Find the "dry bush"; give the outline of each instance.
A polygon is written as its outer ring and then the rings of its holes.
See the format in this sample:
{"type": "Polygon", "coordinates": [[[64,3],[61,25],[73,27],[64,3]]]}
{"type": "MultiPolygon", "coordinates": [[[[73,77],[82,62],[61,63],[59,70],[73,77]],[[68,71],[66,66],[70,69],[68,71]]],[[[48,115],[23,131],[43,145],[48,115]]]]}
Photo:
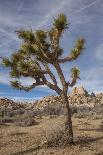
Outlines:
{"type": "Polygon", "coordinates": [[[44,115],[55,115],[59,116],[59,115],[63,114],[64,108],[63,110],[63,105],[61,104],[62,105],[58,104],[60,105],[56,104],[58,105],[54,104],[56,105],[48,105],[44,107],[41,111],[41,114],[44,115]]]}
{"type": "Polygon", "coordinates": [[[22,116],[18,116],[18,118],[16,118],[14,124],[18,126],[26,127],[29,126],[36,125],[38,123],[31,117],[29,117],[24,115],[22,116]]]}
{"type": "Polygon", "coordinates": [[[103,132],[103,120],[102,119],[100,126],[100,128],[103,132]]]}
{"type": "Polygon", "coordinates": [[[2,117],[4,118],[0,118],[0,122],[1,124],[10,123],[14,123],[14,118],[13,118],[6,116],[2,117]]]}
{"type": "Polygon", "coordinates": [[[88,106],[82,105],[84,106],[78,106],[77,109],[77,113],[80,113],[87,114],[92,111],[93,108],[88,106]]]}
{"type": "Polygon", "coordinates": [[[98,115],[102,115],[103,113],[103,105],[101,104],[96,104],[92,110],[94,112],[98,115]]]}
{"type": "Polygon", "coordinates": [[[75,105],[75,108],[77,112],[78,113],[74,113],[74,117],[77,118],[81,118],[90,117],[94,119],[98,119],[102,116],[100,116],[103,111],[103,107],[100,108],[99,106],[93,107],[91,107],[83,105],[84,106],[78,106],[76,107],[75,105]]]}
{"type": "MultiPolygon", "coordinates": [[[[38,115],[47,115],[48,117],[48,115],[52,117],[52,116],[56,117],[54,116],[59,116],[64,114],[64,105],[62,104],[57,104],[53,105],[47,105],[44,107],[42,107],[44,108],[38,111],[38,115]]],[[[77,113],[77,108],[74,106],[70,106],[72,115],[75,113],[77,113]]]]}
{"type": "Polygon", "coordinates": [[[77,106],[73,105],[70,105],[71,113],[73,116],[76,112],[77,114],[77,106]]]}
{"type": "Polygon", "coordinates": [[[85,114],[81,113],[77,113],[73,116],[76,118],[85,118],[87,116],[85,114]]]}
{"type": "Polygon", "coordinates": [[[43,132],[42,136],[41,134],[42,140],[42,145],[46,146],[47,147],[51,147],[64,146],[65,144],[66,137],[65,136],[65,131],[63,127],[65,126],[63,125],[51,124],[47,130],[43,132]]]}
{"type": "Polygon", "coordinates": [[[21,115],[25,113],[25,109],[21,108],[19,109],[13,110],[13,112],[14,116],[19,115],[21,115]]]}

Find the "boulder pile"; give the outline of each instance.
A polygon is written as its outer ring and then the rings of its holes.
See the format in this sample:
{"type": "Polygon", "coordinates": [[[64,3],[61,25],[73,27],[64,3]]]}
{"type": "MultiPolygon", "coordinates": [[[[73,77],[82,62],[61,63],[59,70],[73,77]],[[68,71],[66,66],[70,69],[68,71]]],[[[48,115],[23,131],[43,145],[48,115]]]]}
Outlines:
{"type": "Polygon", "coordinates": [[[25,108],[25,104],[20,103],[18,102],[14,102],[14,101],[7,98],[0,98],[0,108],[10,109],[15,110],[22,108],[25,108]]]}
{"type": "MultiPolygon", "coordinates": [[[[68,95],[68,100],[70,104],[71,105],[82,106],[86,106],[93,107],[99,105],[103,105],[103,93],[97,94],[93,93],[89,94],[83,87],[83,86],[81,87],[75,87],[72,92],[68,95]]],[[[43,100],[38,100],[33,103],[32,107],[38,109],[42,109],[43,107],[52,105],[54,106],[58,105],[58,106],[62,104],[62,100],[60,96],[47,96],[42,99],[43,100]]]]}
{"type": "MultiPolygon", "coordinates": [[[[5,98],[0,98],[0,108],[5,107],[5,108],[14,110],[19,109],[23,109],[27,110],[34,109],[42,109],[46,107],[52,106],[54,107],[59,106],[57,107],[62,106],[62,100],[60,96],[47,96],[40,100],[37,100],[31,103],[25,103],[15,102],[12,100],[5,98]]],[[[96,94],[94,93],[89,94],[83,87],[83,86],[81,87],[75,87],[72,92],[68,95],[68,100],[70,104],[70,105],[81,106],[85,106],[94,107],[99,105],[103,105],[103,93],[96,94]]]]}

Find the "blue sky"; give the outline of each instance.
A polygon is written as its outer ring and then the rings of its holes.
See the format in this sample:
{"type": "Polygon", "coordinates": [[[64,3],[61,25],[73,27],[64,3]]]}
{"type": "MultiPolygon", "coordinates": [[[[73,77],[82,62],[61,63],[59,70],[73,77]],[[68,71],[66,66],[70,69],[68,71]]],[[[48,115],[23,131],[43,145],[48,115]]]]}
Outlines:
{"type": "MultiPolygon", "coordinates": [[[[17,51],[20,45],[20,41],[17,37],[15,31],[23,28],[28,29],[32,28],[34,31],[41,28],[45,29],[49,29],[51,27],[53,19],[60,13],[65,13],[67,17],[70,24],[69,29],[65,32],[61,41],[61,44],[64,49],[66,56],[70,51],[70,50],[74,45],[75,40],[80,36],[84,37],[86,41],[84,53],[80,57],[80,58],[72,63],[67,63],[62,66],[67,80],[70,75],[69,74],[70,67],[76,65],[80,68],[81,72],[81,80],[76,85],[82,85],[90,92],[94,91],[95,92],[103,92],[103,0],[15,0],[17,1],[11,0],[0,0],[0,56],[4,56],[9,57],[13,52],[17,51]]],[[[46,95],[50,95],[55,94],[55,92],[45,87],[38,87],[28,93],[21,91],[16,90],[11,87],[9,82],[10,78],[8,73],[8,69],[6,69],[0,66],[0,97],[6,97],[11,98],[17,100],[31,100],[41,98],[46,95]]],[[[20,79],[25,84],[30,84],[32,81],[32,79],[20,79]]],[[[60,86],[59,78],[58,83],[60,86]]]]}

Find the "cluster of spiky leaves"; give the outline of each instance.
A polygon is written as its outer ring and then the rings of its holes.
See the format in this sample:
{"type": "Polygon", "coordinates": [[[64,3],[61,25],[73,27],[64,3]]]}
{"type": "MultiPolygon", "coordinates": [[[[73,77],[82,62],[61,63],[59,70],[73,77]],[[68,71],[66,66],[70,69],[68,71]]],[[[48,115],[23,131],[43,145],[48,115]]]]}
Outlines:
{"type": "Polygon", "coordinates": [[[75,67],[74,66],[71,70],[71,77],[74,78],[79,78],[80,72],[79,68],[75,67]]]}
{"type": "Polygon", "coordinates": [[[31,31],[27,30],[28,31],[22,30],[18,30],[20,31],[16,31],[17,34],[19,38],[24,40],[25,42],[29,43],[33,43],[35,41],[35,37],[32,31],[31,29],[31,31]]]}
{"type": "Polygon", "coordinates": [[[71,76],[72,80],[70,84],[70,82],[68,82],[68,86],[73,87],[76,83],[78,78],[79,79],[80,79],[79,74],[80,76],[80,72],[79,68],[75,67],[71,68],[71,76]]]}
{"type": "Polygon", "coordinates": [[[60,14],[59,13],[58,18],[54,19],[54,24],[53,22],[54,27],[58,30],[61,31],[65,30],[68,26],[67,19],[65,15],[64,14],[60,14]]]}
{"type": "MultiPolygon", "coordinates": [[[[53,26],[50,31],[38,30],[35,33],[31,30],[24,30],[16,31],[19,38],[22,39],[23,42],[18,51],[13,54],[12,55],[10,59],[6,58],[3,58],[3,65],[6,67],[10,67],[11,71],[10,72],[10,76],[14,78],[20,78],[21,76],[34,78],[38,86],[45,78],[45,74],[49,74],[45,68],[43,68],[43,64],[51,64],[55,66],[55,63],[59,63],[59,58],[63,53],[64,52],[62,48],[60,47],[59,42],[63,32],[64,32],[65,29],[67,29],[68,25],[66,16],[63,14],[61,14],[55,19],[54,20],[53,26]],[[42,64],[42,68],[41,66],[42,64]]],[[[71,54],[72,60],[75,60],[82,52],[84,48],[84,42],[85,42],[83,38],[79,38],[76,43],[75,46],[72,50],[71,54]]],[[[21,84],[17,81],[12,81],[11,83],[13,87],[19,89],[25,88],[21,86],[21,84]]],[[[77,77],[75,78],[79,77],[79,72],[77,68],[73,68],[75,69],[72,69],[72,78],[77,77]]],[[[50,76],[53,77],[52,72],[50,76]]]]}
{"type": "Polygon", "coordinates": [[[73,60],[77,59],[77,56],[78,58],[84,49],[84,45],[85,41],[84,38],[79,38],[76,43],[74,48],[73,48],[71,52],[71,56],[73,60]]]}

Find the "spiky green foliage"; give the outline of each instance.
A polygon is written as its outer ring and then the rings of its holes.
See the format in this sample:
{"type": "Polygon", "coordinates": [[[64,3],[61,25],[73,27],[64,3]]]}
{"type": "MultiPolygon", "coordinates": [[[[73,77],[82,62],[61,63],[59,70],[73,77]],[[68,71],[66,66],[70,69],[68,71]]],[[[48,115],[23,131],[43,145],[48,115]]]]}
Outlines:
{"type": "Polygon", "coordinates": [[[64,14],[60,14],[59,13],[58,18],[54,19],[54,23],[53,24],[55,28],[61,31],[67,28],[68,25],[66,16],[64,14]]]}
{"type": "Polygon", "coordinates": [[[31,31],[27,30],[29,31],[22,30],[18,30],[20,31],[16,31],[19,38],[24,40],[25,42],[32,43],[35,41],[35,37],[33,31],[32,33],[32,29],[31,31]]]}
{"type": "Polygon", "coordinates": [[[74,60],[78,58],[84,49],[84,45],[85,41],[84,38],[79,38],[76,43],[74,48],[72,49],[71,54],[72,59],[74,60]]]}
{"type": "Polygon", "coordinates": [[[71,70],[71,77],[74,78],[79,78],[80,72],[79,68],[75,67],[74,66],[71,70]]]}
{"type": "Polygon", "coordinates": [[[81,54],[84,49],[84,46],[85,42],[84,38],[79,38],[76,43],[74,48],[73,48],[71,52],[71,56],[73,60],[77,59],[81,54]]]}
{"type": "Polygon", "coordinates": [[[41,41],[39,42],[44,42],[47,37],[47,32],[46,32],[42,30],[37,30],[36,32],[36,36],[37,40],[41,41]]]}
{"type": "MultiPolygon", "coordinates": [[[[62,58],[60,57],[62,56],[64,51],[62,47],[60,47],[60,39],[62,35],[67,28],[69,24],[68,24],[66,16],[63,14],[59,14],[57,18],[55,18],[53,24],[52,28],[48,31],[40,30],[36,30],[38,31],[34,32],[31,30],[22,30],[16,31],[17,34],[20,39],[22,39],[22,43],[19,49],[19,50],[12,54],[10,59],[6,58],[3,58],[3,65],[6,67],[10,67],[10,76],[13,78],[27,77],[31,77],[35,82],[29,87],[24,87],[20,82],[16,81],[11,82],[12,86],[18,89],[30,90],[34,88],[36,86],[44,84],[55,90],[60,90],[57,85],[57,82],[55,77],[52,72],[49,68],[49,64],[54,65],[52,66],[57,67],[56,69],[60,77],[64,78],[63,75],[61,77],[61,71],[58,71],[58,67],[59,66],[55,64],[63,63],[67,61],[72,61],[79,57],[83,50],[85,41],[83,38],[79,38],[71,52],[70,56],[69,56],[62,58]],[[46,75],[49,75],[54,84],[54,85],[51,83],[46,79],[46,75]],[[55,85],[56,89],[54,87],[55,85]]],[[[76,68],[72,68],[71,73],[72,71],[72,77],[73,81],[71,85],[75,84],[76,80],[79,76],[79,70],[75,67],[76,68]]],[[[62,79],[61,82],[63,81],[62,79]]]]}
{"type": "Polygon", "coordinates": [[[75,67],[71,68],[71,76],[72,80],[70,84],[70,82],[68,82],[68,86],[73,87],[76,83],[78,78],[79,79],[80,79],[79,74],[80,76],[80,72],[79,68],[75,67]]]}
{"type": "Polygon", "coordinates": [[[12,65],[10,60],[7,58],[3,58],[3,65],[6,67],[10,67],[12,65]]]}

